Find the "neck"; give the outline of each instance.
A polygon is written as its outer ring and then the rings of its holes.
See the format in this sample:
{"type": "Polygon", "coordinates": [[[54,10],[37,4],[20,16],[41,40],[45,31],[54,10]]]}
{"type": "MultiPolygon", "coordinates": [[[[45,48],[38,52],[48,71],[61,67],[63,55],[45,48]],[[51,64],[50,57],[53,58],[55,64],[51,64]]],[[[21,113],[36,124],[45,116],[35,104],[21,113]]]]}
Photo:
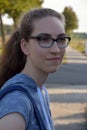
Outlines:
{"type": "Polygon", "coordinates": [[[26,65],[22,72],[23,73],[31,77],[36,83],[39,87],[43,87],[42,86],[47,79],[48,75],[48,73],[43,72],[39,70],[35,70],[33,67],[31,70],[31,67],[28,67],[26,65]]]}

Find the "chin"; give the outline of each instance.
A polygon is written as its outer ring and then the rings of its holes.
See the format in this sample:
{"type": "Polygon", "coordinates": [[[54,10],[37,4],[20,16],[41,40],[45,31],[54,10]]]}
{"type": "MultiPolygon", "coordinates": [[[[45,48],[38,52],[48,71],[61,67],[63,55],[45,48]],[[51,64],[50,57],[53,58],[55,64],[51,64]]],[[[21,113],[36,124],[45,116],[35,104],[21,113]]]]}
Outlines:
{"type": "Polygon", "coordinates": [[[55,68],[51,69],[47,72],[50,73],[54,73],[58,70],[59,70],[60,67],[55,68]]]}

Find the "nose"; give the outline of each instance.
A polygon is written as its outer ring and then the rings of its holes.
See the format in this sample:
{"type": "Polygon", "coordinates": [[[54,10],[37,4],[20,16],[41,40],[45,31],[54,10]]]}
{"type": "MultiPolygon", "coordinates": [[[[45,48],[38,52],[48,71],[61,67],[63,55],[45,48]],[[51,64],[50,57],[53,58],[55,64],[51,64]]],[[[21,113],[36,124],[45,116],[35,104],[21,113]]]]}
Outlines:
{"type": "Polygon", "coordinates": [[[51,48],[51,52],[54,53],[59,53],[60,52],[60,48],[58,46],[56,41],[55,40],[51,48]]]}

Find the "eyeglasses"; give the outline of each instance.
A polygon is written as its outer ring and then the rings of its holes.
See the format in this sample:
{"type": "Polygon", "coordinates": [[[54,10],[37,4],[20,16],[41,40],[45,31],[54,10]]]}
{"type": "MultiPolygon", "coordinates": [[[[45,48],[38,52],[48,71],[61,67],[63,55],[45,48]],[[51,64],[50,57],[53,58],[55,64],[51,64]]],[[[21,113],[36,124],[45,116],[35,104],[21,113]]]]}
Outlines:
{"type": "Polygon", "coordinates": [[[58,36],[58,38],[56,39],[52,38],[49,34],[40,34],[36,36],[31,36],[30,39],[36,39],[37,40],[40,47],[44,48],[48,48],[52,47],[55,42],[56,42],[58,46],[60,49],[65,48],[67,47],[71,39],[69,36],[63,35],[58,36]]]}

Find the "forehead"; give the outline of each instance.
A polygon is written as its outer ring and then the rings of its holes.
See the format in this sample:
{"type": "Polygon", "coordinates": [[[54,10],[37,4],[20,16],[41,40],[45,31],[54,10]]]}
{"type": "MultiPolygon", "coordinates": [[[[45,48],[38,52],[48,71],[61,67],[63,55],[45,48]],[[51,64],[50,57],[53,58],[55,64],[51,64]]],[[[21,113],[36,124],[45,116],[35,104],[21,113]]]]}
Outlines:
{"type": "Polygon", "coordinates": [[[56,17],[52,17],[48,16],[50,17],[46,17],[36,20],[33,25],[34,25],[33,35],[36,35],[42,33],[47,33],[53,35],[57,35],[63,33],[65,33],[65,30],[64,25],[62,21],[56,17]]]}

